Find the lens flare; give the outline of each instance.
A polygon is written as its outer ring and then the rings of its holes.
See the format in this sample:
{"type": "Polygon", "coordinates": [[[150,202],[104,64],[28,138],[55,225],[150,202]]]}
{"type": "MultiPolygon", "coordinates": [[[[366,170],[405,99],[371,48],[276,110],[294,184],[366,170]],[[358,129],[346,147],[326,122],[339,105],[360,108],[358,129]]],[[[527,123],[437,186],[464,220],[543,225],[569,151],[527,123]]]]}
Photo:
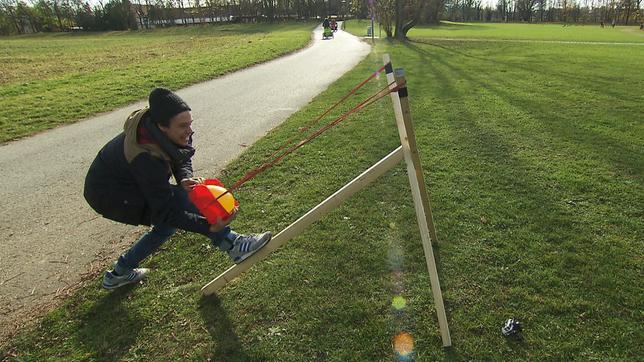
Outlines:
{"type": "Polygon", "coordinates": [[[414,346],[414,340],[410,333],[402,332],[394,337],[393,341],[393,345],[394,349],[399,356],[406,359],[410,357],[413,352],[414,346]]]}
{"type": "Polygon", "coordinates": [[[405,298],[401,296],[394,296],[393,300],[392,301],[392,307],[397,310],[399,311],[405,308],[407,303],[405,298]]]}

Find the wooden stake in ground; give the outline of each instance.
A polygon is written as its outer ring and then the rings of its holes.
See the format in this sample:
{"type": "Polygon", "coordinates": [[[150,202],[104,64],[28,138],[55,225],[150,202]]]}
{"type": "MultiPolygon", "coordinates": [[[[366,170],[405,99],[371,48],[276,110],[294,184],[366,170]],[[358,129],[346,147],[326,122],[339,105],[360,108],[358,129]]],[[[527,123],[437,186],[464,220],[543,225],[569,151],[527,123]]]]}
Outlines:
{"type": "Polygon", "coordinates": [[[434,256],[431,241],[438,243],[422,168],[416,144],[415,134],[412,126],[406,83],[402,69],[397,69],[395,74],[388,54],[385,54],[383,59],[386,66],[387,81],[392,89],[398,88],[398,91],[390,93],[393,104],[396,121],[402,146],[417,217],[427,266],[430,277],[431,286],[440,328],[443,346],[451,346],[451,340],[434,256]]]}

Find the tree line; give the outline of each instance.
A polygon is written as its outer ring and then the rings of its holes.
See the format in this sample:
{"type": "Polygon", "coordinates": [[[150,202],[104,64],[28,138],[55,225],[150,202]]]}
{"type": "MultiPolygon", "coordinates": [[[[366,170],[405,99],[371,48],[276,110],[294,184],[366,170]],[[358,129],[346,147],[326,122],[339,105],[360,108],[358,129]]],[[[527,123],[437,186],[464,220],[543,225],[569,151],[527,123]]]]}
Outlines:
{"type": "Polygon", "coordinates": [[[579,23],[593,23],[610,26],[639,24],[642,29],[642,0],[498,0],[495,7],[483,4],[483,0],[377,0],[374,4],[376,17],[388,37],[404,39],[408,31],[418,24],[436,24],[441,20],[446,20],[464,22],[554,22],[566,24],[579,23]]]}
{"type": "Polygon", "coordinates": [[[446,6],[445,13],[446,18],[455,21],[534,22],[590,23],[618,24],[623,25],[639,24],[641,20],[640,16],[642,0],[582,0],[578,1],[566,0],[499,0],[494,8],[481,6],[481,0],[453,0],[446,6]]]}
{"type": "Polygon", "coordinates": [[[440,20],[498,22],[539,22],[592,23],[611,25],[622,25],[638,24],[642,22],[642,0],[498,0],[496,6],[485,5],[482,0],[106,0],[99,0],[93,5],[85,0],[15,0],[0,0],[0,34],[5,35],[41,32],[123,30],[212,22],[271,22],[289,19],[319,19],[334,13],[340,17],[374,18],[389,37],[404,38],[409,30],[417,24],[437,24],[440,20]]]}

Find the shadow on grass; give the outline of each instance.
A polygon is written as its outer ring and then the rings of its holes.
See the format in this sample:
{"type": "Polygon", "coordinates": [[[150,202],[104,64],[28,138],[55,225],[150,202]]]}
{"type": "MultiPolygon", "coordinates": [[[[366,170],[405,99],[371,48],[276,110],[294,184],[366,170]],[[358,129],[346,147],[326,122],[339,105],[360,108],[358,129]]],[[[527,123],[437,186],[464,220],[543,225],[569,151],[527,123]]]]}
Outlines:
{"type": "MultiPolygon", "coordinates": [[[[468,75],[462,70],[453,65],[451,61],[436,53],[432,53],[414,44],[407,42],[404,45],[409,49],[417,53],[428,61],[432,60],[441,64],[478,88],[485,88],[495,93],[501,98],[517,109],[523,110],[540,123],[550,134],[563,142],[572,141],[576,143],[579,148],[593,153],[614,166],[616,171],[620,173],[624,171],[632,175],[642,176],[642,163],[644,159],[641,153],[636,152],[633,145],[629,145],[613,137],[609,137],[584,127],[577,122],[570,122],[556,105],[568,95],[557,93],[548,95],[544,94],[540,97],[534,97],[529,94],[523,96],[512,92],[512,88],[517,88],[516,82],[510,79],[499,79],[497,85],[483,82],[468,75]]],[[[450,90],[449,94],[454,92],[450,85],[452,83],[440,71],[434,71],[434,75],[441,81],[441,85],[450,90]]],[[[579,79],[560,76],[573,84],[579,84],[579,79]]],[[[527,72],[534,72],[534,69],[521,69],[527,72]]],[[[521,68],[515,64],[506,64],[509,66],[521,68]]],[[[465,56],[470,56],[457,51],[453,52],[465,56]]],[[[588,84],[585,88],[592,89],[588,84]]],[[[446,47],[438,46],[442,49],[447,49],[446,47]]],[[[616,93],[613,97],[619,97],[616,93]]]]}
{"type": "Polygon", "coordinates": [[[446,30],[450,31],[467,30],[478,30],[476,31],[484,30],[488,30],[491,28],[488,26],[483,26],[478,24],[470,23],[457,23],[441,21],[438,25],[428,25],[419,27],[419,29],[423,29],[446,30]]]}
{"type": "MultiPolygon", "coordinates": [[[[595,72],[592,77],[568,71],[564,72],[557,72],[553,67],[549,67],[547,73],[554,78],[559,78],[565,80],[569,84],[573,84],[591,91],[597,96],[609,96],[615,100],[619,100],[623,98],[623,94],[611,91],[614,85],[615,80],[610,77],[603,77],[595,72]],[[597,91],[596,88],[601,88],[601,91],[597,91]]],[[[519,69],[528,72],[533,72],[536,70],[534,63],[530,62],[521,63],[504,61],[475,55],[464,51],[458,50],[453,47],[443,45],[440,43],[460,43],[468,41],[467,39],[461,39],[457,38],[451,39],[429,39],[422,37],[415,37],[409,40],[408,45],[415,46],[413,43],[433,46],[444,50],[449,53],[455,54],[469,58],[478,60],[487,64],[493,69],[497,68],[501,65],[511,68],[519,69]]],[[[491,43],[497,42],[498,43],[499,39],[486,39],[485,41],[491,43]]]]}
{"type": "Polygon", "coordinates": [[[252,358],[243,351],[243,347],[238,337],[235,332],[234,327],[228,318],[227,313],[222,307],[220,299],[215,295],[210,296],[205,296],[201,298],[199,310],[208,331],[215,347],[211,357],[212,361],[247,361],[256,360],[256,358],[252,358]]]}
{"type": "MultiPolygon", "coordinates": [[[[483,165],[491,173],[482,175],[481,185],[493,182],[483,193],[494,197],[496,205],[483,203],[484,208],[479,213],[495,213],[495,220],[484,227],[495,234],[498,239],[483,243],[473,240],[470,245],[482,244],[476,257],[480,263],[502,265],[499,260],[520,258],[513,267],[513,274],[497,273],[499,290],[504,291],[497,302],[507,310],[520,306],[512,298],[513,288],[543,298],[546,302],[526,313],[548,315],[558,319],[571,316],[576,312],[580,313],[584,303],[609,303],[616,308],[619,304],[611,287],[595,288],[593,296],[587,293],[587,288],[593,285],[591,279],[600,277],[615,282],[615,273],[607,268],[591,271],[586,265],[606,266],[620,261],[597,252],[591,244],[594,225],[588,225],[580,211],[566,206],[565,199],[571,193],[583,193],[591,197],[598,197],[583,187],[589,183],[558,188],[547,186],[552,170],[559,170],[561,166],[536,171],[531,162],[518,158],[515,146],[507,140],[512,136],[501,133],[479,121],[479,116],[465,109],[450,124],[454,144],[469,145],[465,148],[454,150],[460,159],[473,165],[483,165]],[[536,240],[512,240],[512,231],[524,229],[536,240]],[[560,303],[561,295],[576,297],[581,302],[577,305],[560,303]],[[559,281],[564,288],[551,288],[546,280],[559,281]],[[550,303],[559,311],[551,311],[543,306],[550,303]],[[539,270],[539,278],[530,275],[539,270]]],[[[554,140],[555,148],[570,143],[575,144],[569,150],[594,154],[616,168],[635,174],[641,173],[641,156],[626,157],[632,149],[621,142],[570,123],[566,116],[544,106],[545,100],[512,93],[513,88],[522,91],[519,86],[512,86],[511,80],[500,80],[494,84],[489,84],[458,67],[456,61],[439,54],[431,53],[412,44],[405,44],[408,49],[419,54],[425,63],[442,66],[459,79],[471,83],[472,87],[484,87],[512,106],[529,114],[554,140]]],[[[533,138],[528,130],[515,130],[517,135],[527,142],[533,138]]],[[[428,70],[439,80],[441,69],[434,66],[427,66],[428,70]]],[[[436,85],[438,89],[449,88],[457,81],[451,79],[448,83],[436,85]]],[[[475,232],[474,238],[480,238],[481,232],[475,232]]],[[[571,173],[561,170],[566,176],[571,173]]],[[[519,292],[516,298],[523,298],[519,292]]],[[[500,124],[507,121],[499,119],[500,124]]]]}
{"type": "MultiPolygon", "coordinates": [[[[526,214],[526,220],[530,220],[534,231],[539,233],[550,234],[549,241],[566,240],[560,230],[573,230],[578,227],[569,220],[570,213],[565,209],[563,204],[555,203],[562,196],[551,194],[536,182],[539,178],[539,174],[531,174],[529,165],[513,154],[513,148],[503,136],[490,129],[481,127],[476,121],[476,116],[463,109],[462,115],[453,126],[468,131],[454,136],[461,138],[454,143],[469,145],[460,152],[466,152],[463,159],[474,158],[478,164],[485,164],[500,171],[493,176],[496,180],[497,186],[502,193],[514,193],[513,199],[521,200],[526,214]],[[536,219],[530,210],[539,210],[542,219],[536,219]]],[[[469,82],[476,86],[485,86],[506,101],[518,107],[520,102],[523,109],[531,103],[514,100],[512,95],[508,92],[499,88],[493,88],[474,79],[455,67],[447,60],[435,54],[431,54],[431,60],[439,63],[469,82]]],[[[418,52],[429,59],[429,52],[407,43],[409,49],[418,52]]],[[[432,67],[428,67],[440,79],[448,79],[443,75],[439,75],[440,71],[432,67]]],[[[439,87],[451,89],[450,81],[439,85],[439,87]]],[[[582,145],[586,145],[589,140],[582,139],[577,141],[582,145]]],[[[559,124],[564,122],[555,122],[555,127],[567,127],[559,124]]],[[[565,129],[561,129],[560,133],[565,133],[565,129]]],[[[513,215],[514,219],[521,215],[513,215]]],[[[533,115],[537,117],[543,115],[533,115]]]]}
{"type": "Polygon", "coordinates": [[[129,309],[122,303],[136,286],[128,285],[107,294],[78,318],[78,327],[75,333],[80,345],[84,347],[86,353],[92,357],[91,359],[103,361],[119,361],[130,349],[144,325],[144,319],[137,314],[135,309],[129,309]]]}

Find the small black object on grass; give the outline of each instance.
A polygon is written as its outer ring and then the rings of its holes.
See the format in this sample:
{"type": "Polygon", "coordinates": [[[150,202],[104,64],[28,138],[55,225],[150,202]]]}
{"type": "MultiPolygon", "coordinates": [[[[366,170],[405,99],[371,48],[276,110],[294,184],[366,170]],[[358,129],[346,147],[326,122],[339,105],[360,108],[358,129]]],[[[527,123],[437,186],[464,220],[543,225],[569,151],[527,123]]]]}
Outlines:
{"type": "Polygon", "coordinates": [[[521,323],[514,319],[508,319],[505,323],[505,324],[501,329],[502,334],[506,337],[509,337],[515,335],[522,330],[522,328],[521,323]]]}

